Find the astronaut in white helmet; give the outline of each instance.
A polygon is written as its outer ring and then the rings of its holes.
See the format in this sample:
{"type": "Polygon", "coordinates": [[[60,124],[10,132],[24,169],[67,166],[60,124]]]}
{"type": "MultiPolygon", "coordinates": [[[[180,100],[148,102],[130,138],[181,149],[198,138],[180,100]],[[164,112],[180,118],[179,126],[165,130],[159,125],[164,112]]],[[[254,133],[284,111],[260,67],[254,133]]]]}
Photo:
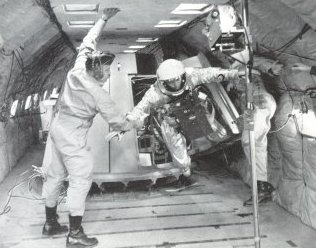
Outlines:
{"type": "MultiPolygon", "coordinates": [[[[175,97],[179,97],[187,90],[191,90],[196,86],[203,83],[216,82],[224,80],[239,80],[239,74],[238,70],[232,69],[225,69],[214,67],[200,69],[194,68],[185,68],[183,63],[181,61],[174,59],[168,59],[161,63],[157,70],[157,80],[148,90],[142,99],[127,116],[128,120],[139,123],[139,128],[142,127],[145,118],[149,116],[151,108],[159,108],[173,100],[175,97]]],[[[187,152],[186,140],[184,136],[176,130],[176,128],[169,122],[167,116],[165,117],[161,124],[161,130],[164,141],[167,146],[172,158],[174,166],[182,169],[182,173],[185,177],[189,177],[191,174],[191,159],[187,152]]]]}

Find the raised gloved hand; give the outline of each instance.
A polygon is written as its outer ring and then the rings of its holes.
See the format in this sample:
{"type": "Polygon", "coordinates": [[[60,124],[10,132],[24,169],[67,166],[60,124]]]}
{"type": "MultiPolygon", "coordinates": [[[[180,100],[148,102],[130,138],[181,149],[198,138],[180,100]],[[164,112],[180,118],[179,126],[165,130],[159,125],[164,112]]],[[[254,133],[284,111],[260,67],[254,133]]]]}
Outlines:
{"type": "Polygon", "coordinates": [[[104,20],[108,20],[117,14],[120,10],[121,9],[115,8],[105,8],[103,11],[102,19],[104,20]]]}
{"type": "Polygon", "coordinates": [[[283,65],[279,63],[278,64],[278,60],[274,62],[271,67],[269,71],[272,75],[279,76],[281,73],[283,69],[283,65]]]}

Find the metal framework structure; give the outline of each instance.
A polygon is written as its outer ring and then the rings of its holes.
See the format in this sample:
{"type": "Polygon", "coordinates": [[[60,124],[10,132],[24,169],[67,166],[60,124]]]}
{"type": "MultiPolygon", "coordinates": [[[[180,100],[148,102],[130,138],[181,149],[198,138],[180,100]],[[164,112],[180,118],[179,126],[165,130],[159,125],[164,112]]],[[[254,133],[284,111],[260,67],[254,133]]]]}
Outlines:
{"type": "MultiPolygon", "coordinates": [[[[254,230],[254,242],[256,248],[260,248],[260,235],[259,224],[258,203],[257,182],[256,167],[255,148],[254,127],[254,123],[251,119],[249,124],[248,122],[249,131],[248,129],[249,134],[250,154],[250,160],[252,171],[252,192],[253,208],[254,230]]],[[[248,22],[249,22],[248,7],[248,0],[242,0],[242,11],[243,23],[245,30],[245,45],[246,43],[245,49],[249,54],[249,60],[245,68],[246,81],[247,89],[247,109],[251,111],[253,108],[253,101],[251,89],[251,72],[253,64],[253,56],[251,46],[251,39],[248,22]]]]}

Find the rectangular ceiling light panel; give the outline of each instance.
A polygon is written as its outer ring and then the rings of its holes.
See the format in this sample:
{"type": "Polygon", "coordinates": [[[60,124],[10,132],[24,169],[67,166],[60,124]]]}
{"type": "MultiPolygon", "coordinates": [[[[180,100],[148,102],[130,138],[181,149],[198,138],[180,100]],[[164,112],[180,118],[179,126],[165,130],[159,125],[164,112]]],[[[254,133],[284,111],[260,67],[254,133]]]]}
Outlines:
{"type": "Polygon", "coordinates": [[[158,38],[139,38],[135,41],[139,43],[145,42],[143,43],[150,42],[154,42],[158,40],[158,38]]]}
{"type": "Polygon", "coordinates": [[[185,21],[179,20],[164,20],[160,21],[157,25],[154,26],[157,27],[164,27],[169,28],[176,27],[180,27],[187,23],[186,19],[185,21]]]}
{"type": "Polygon", "coordinates": [[[65,13],[72,14],[85,14],[94,13],[98,13],[99,8],[99,4],[64,4],[63,7],[65,13]]]}
{"type": "Polygon", "coordinates": [[[181,3],[176,9],[171,12],[173,14],[202,14],[208,12],[212,6],[209,4],[189,4],[181,3]]]}
{"type": "Polygon", "coordinates": [[[138,51],[136,50],[125,50],[122,52],[127,53],[134,53],[138,51]]]}
{"type": "Polygon", "coordinates": [[[127,47],[130,49],[141,49],[147,47],[144,45],[133,45],[131,46],[127,47]]]}
{"type": "Polygon", "coordinates": [[[90,28],[94,26],[95,22],[96,21],[68,21],[67,23],[69,27],[74,28],[90,28]]]}

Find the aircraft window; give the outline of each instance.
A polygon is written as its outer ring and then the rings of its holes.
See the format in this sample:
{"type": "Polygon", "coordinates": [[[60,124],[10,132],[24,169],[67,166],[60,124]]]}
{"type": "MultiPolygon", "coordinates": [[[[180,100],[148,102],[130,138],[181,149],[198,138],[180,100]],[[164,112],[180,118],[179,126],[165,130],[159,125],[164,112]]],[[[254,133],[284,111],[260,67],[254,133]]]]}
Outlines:
{"type": "Polygon", "coordinates": [[[46,89],[43,96],[43,100],[45,100],[48,92],[46,89]]]}
{"type": "Polygon", "coordinates": [[[58,88],[54,88],[52,91],[51,95],[50,96],[51,99],[57,99],[59,94],[58,92],[58,88]]]}
{"type": "Polygon", "coordinates": [[[19,103],[17,108],[16,115],[17,115],[23,112],[24,110],[25,103],[25,99],[22,99],[19,103]]]}
{"type": "Polygon", "coordinates": [[[25,106],[24,109],[26,110],[30,108],[31,106],[31,97],[33,96],[29,95],[26,100],[25,106]]]}
{"type": "Polygon", "coordinates": [[[16,100],[12,103],[10,113],[11,117],[14,117],[16,113],[18,104],[19,102],[20,101],[16,100]]]}
{"type": "Polygon", "coordinates": [[[37,108],[39,104],[39,94],[37,93],[33,95],[33,108],[37,108]]]}

